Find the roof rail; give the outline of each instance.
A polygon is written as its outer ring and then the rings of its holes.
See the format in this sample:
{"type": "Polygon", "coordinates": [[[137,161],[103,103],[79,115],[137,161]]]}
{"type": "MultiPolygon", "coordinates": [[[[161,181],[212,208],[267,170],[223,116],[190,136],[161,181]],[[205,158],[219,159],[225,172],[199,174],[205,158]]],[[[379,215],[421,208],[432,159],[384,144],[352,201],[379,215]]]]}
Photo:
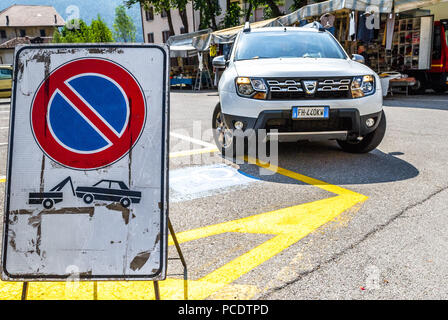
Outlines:
{"type": "Polygon", "coordinates": [[[243,32],[249,32],[251,31],[250,22],[248,21],[246,21],[244,25],[243,32]]]}
{"type": "Polygon", "coordinates": [[[318,30],[319,31],[326,31],[326,30],[319,22],[315,21],[312,22],[307,24],[302,27],[305,28],[314,28],[318,30]]]}

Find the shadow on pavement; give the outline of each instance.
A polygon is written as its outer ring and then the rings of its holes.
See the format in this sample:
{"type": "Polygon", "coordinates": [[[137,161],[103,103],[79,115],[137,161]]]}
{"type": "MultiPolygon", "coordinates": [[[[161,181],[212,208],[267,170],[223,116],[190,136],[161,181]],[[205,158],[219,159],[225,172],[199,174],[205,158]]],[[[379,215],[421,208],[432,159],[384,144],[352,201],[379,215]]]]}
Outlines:
{"type": "MultiPolygon", "coordinates": [[[[398,150],[389,154],[384,153],[378,149],[366,154],[352,154],[343,152],[335,142],[327,141],[329,142],[321,142],[285,143],[279,144],[279,155],[278,166],[285,169],[335,185],[368,184],[390,182],[405,180],[413,178],[419,174],[419,170],[411,164],[399,158],[403,153],[398,150]]],[[[281,183],[293,183],[297,184],[297,181],[279,174],[269,175],[264,175],[262,170],[257,166],[245,163],[240,165],[240,172],[246,175],[259,180],[281,183]]]]}
{"type": "Polygon", "coordinates": [[[417,95],[403,96],[395,96],[384,98],[383,105],[387,107],[395,107],[418,108],[427,109],[444,110],[448,110],[448,94],[444,93],[444,94],[417,95]]]}

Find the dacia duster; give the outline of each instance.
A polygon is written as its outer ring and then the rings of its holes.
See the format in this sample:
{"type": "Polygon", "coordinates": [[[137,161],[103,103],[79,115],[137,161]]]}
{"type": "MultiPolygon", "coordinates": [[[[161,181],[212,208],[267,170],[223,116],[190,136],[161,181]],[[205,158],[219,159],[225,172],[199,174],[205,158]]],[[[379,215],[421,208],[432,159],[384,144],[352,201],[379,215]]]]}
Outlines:
{"type": "Polygon", "coordinates": [[[355,54],[351,59],[336,39],[318,24],[315,23],[304,27],[277,27],[253,29],[247,24],[237,36],[229,57],[220,56],[213,59],[213,65],[218,68],[226,68],[221,77],[218,88],[220,101],[215,108],[212,121],[216,145],[225,153],[235,147],[235,132],[252,133],[262,129],[266,130],[268,139],[277,138],[279,142],[284,141],[315,140],[324,139],[336,141],[344,151],[355,153],[364,153],[375,149],[383,139],[386,127],[386,119],[382,107],[383,103],[380,80],[377,74],[363,63],[363,57],[355,54]]]}

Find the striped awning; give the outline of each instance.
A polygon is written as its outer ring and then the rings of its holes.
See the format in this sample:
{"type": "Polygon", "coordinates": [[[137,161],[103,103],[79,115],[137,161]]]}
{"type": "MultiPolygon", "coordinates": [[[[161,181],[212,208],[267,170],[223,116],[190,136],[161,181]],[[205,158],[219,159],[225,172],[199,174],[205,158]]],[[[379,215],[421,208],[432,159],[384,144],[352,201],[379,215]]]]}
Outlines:
{"type": "Polygon", "coordinates": [[[401,12],[419,8],[445,2],[448,6],[448,0],[395,0],[394,3],[394,11],[398,13],[399,12],[401,12]]]}
{"type": "Polygon", "coordinates": [[[311,17],[333,12],[344,9],[363,11],[370,10],[376,11],[382,13],[387,13],[392,12],[393,0],[331,0],[323,2],[307,5],[289,14],[279,18],[265,26],[277,26],[282,25],[286,26],[291,25],[300,20],[311,17]]]}

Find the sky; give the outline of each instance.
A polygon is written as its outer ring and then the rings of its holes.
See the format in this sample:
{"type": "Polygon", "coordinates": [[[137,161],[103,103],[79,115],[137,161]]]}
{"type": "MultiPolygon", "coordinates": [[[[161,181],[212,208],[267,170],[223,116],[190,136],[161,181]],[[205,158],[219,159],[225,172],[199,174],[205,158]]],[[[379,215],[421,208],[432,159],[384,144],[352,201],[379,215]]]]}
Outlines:
{"type": "MultiPolygon", "coordinates": [[[[108,25],[111,30],[113,30],[113,23],[115,15],[115,7],[124,3],[124,0],[0,0],[0,11],[14,4],[33,5],[50,5],[54,7],[63,18],[67,21],[75,11],[70,11],[72,5],[79,8],[79,17],[90,24],[91,20],[96,18],[99,13],[103,19],[108,25]]],[[[127,14],[132,18],[137,29],[137,33],[136,42],[143,42],[141,19],[140,11],[138,5],[135,5],[128,10],[127,14]]]]}

